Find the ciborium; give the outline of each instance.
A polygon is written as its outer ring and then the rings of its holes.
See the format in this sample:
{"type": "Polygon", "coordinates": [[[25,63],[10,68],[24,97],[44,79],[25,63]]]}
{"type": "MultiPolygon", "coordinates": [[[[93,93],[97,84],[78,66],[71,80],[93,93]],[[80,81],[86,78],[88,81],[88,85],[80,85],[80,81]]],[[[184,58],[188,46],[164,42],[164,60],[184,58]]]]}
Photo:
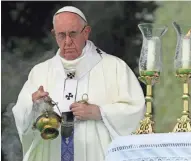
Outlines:
{"type": "Polygon", "coordinates": [[[139,80],[143,82],[146,86],[146,98],[145,96],[146,104],[146,111],[144,119],[140,122],[140,125],[135,134],[145,134],[154,133],[154,125],[152,109],[153,96],[152,91],[152,87],[155,83],[159,81],[159,77],[161,72],[162,66],[161,60],[162,54],[162,49],[161,40],[162,36],[166,33],[167,29],[167,26],[159,25],[155,25],[151,23],[142,23],[144,24],[139,24],[138,26],[142,34],[143,39],[141,52],[139,62],[139,71],[140,75],[139,80]]]}
{"type": "Polygon", "coordinates": [[[59,134],[59,129],[62,120],[60,116],[55,112],[54,111],[53,107],[56,105],[57,107],[57,104],[49,97],[47,96],[39,100],[36,101],[34,105],[35,107],[36,115],[35,120],[33,126],[33,130],[37,129],[38,130],[40,131],[41,135],[42,138],[46,140],[51,140],[56,138],[59,134]]]}
{"type": "Polygon", "coordinates": [[[183,85],[183,93],[182,97],[183,103],[183,110],[181,118],[178,119],[176,124],[173,130],[173,132],[190,132],[191,130],[191,120],[189,114],[189,101],[190,97],[189,90],[189,86],[191,78],[191,25],[187,25],[183,24],[180,22],[173,22],[174,29],[176,30],[177,36],[177,42],[175,55],[174,60],[174,64],[176,76],[182,83],[183,85]]]}

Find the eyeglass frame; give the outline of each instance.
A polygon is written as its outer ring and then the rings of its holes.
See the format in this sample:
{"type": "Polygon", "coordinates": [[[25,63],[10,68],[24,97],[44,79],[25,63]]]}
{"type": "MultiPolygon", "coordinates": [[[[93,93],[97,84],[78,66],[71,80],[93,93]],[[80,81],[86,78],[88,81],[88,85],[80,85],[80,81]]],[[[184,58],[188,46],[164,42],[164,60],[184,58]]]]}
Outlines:
{"type": "Polygon", "coordinates": [[[54,35],[56,38],[57,39],[60,41],[61,41],[65,40],[68,35],[71,39],[75,39],[79,34],[81,34],[88,25],[85,25],[80,32],[78,31],[74,31],[68,32],[68,34],[65,32],[59,32],[57,35],[54,30],[54,28],[52,31],[54,35]],[[71,34],[76,34],[72,36],[71,35],[71,34]],[[58,35],[59,34],[61,35],[58,35]]]}

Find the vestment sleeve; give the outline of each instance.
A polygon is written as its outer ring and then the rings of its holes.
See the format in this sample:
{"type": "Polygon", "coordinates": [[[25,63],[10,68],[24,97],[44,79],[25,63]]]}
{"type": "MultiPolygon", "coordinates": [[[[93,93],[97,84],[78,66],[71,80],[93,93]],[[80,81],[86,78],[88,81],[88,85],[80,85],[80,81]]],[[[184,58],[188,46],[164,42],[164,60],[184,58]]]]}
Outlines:
{"type": "Polygon", "coordinates": [[[122,61],[118,61],[117,66],[116,64],[117,70],[116,68],[117,74],[117,78],[118,92],[113,103],[104,105],[101,106],[100,109],[102,116],[103,121],[109,132],[111,136],[111,138],[115,138],[117,136],[126,135],[130,134],[135,131],[138,126],[140,121],[143,117],[145,108],[145,100],[143,92],[138,80],[135,75],[126,63],[122,61]]]}

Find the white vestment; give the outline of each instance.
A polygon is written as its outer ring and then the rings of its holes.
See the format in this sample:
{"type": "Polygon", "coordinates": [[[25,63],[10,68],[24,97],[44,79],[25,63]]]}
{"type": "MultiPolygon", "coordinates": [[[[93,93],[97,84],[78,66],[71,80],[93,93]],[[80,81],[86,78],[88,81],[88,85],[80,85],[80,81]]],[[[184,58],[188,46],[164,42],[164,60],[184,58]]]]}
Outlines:
{"type": "MultiPolygon", "coordinates": [[[[87,41],[85,55],[81,62],[77,67],[78,69],[77,74],[80,78],[78,81],[78,85],[76,101],[81,100],[82,94],[87,93],[89,98],[89,103],[99,105],[102,116],[102,120],[96,121],[92,120],[84,121],[76,121],[74,129],[74,161],[103,161],[107,149],[112,140],[118,136],[130,135],[137,127],[144,114],[145,100],[142,90],[138,81],[131,69],[127,66],[125,62],[115,56],[109,55],[98,49],[91,41],[87,41]]],[[[67,111],[69,107],[64,107],[63,97],[64,83],[66,76],[59,54],[57,52],[57,55],[46,61],[35,66],[30,73],[27,81],[24,85],[20,93],[16,104],[13,108],[13,113],[20,138],[23,148],[23,161],[61,161],[61,139],[60,134],[55,140],[43,140],[40,135],[39,131],[33,131],[32,128],[34,112],[32,98],[32,94],[42,85],[45,91],[49,92],[49,96],[56,102],[62,111],[67,111]]],[[[58,112],[56,107],[54,111],[58,112]]]]}

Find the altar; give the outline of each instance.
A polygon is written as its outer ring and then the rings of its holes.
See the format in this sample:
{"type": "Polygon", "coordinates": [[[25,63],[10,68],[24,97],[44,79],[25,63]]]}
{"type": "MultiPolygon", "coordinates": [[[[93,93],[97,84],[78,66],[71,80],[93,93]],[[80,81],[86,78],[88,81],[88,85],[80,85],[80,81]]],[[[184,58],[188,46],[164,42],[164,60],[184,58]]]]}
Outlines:
{"type": "Polygon", "coordinates": [[[182,133],[163,133],[147,134],[137,135],[121,136],[115,139],[110,145],[106,153],[106,156],[105,161],[191,161],[191,132],[186,132],[182,133]]]}

